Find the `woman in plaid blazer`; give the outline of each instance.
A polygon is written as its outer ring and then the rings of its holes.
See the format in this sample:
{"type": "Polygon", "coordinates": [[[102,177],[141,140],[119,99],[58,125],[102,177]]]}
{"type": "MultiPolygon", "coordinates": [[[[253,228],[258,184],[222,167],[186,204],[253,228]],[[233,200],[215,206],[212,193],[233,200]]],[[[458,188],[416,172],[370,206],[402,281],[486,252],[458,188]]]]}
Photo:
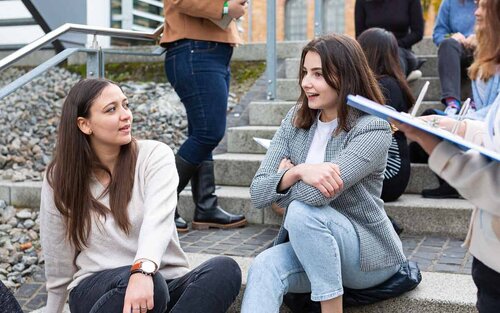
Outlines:
{"type": "Polygon", "coordinates": [[[403,253],[401,241],[395,232],[383,208],[383,202],[380,198],[388,150],[391,143],[391,127],[386,121],[363,113],[346,105],[347,94],[358,94],[380,103],[384,102],[383,95],[359,45],[354,39],[344,35],[329,35],[312,40],[302,51],[299,80],[301,94],[296,105],[287,115],[274,137],[267,154],[253,180],[250,191],[253,205],[258,208],[266,208],[275,203],[288,209],[274,246],[258,255],[249,271],[247,285],[242,305],[242,312],[278,312],[284,294],[291,292],[302,293],[311,292],[311,300],[321,302],[322,312],[342,312],[343,286],[355,289],[363,289],[377,285],[391,277],[406,259],[403,253]]]}

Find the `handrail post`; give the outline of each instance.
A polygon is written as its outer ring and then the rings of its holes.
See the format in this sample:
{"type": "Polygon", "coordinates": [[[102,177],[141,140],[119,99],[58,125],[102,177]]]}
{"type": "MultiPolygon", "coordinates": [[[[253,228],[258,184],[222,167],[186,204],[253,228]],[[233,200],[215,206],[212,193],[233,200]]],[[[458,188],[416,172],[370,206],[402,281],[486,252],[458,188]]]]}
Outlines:
{"type": "Polygon", "coordinates": [[[274,100],[276,97],[276,84],[277,76],[276,72],[277,64],[276,41],[276,0],[267,0],[267,36],[266,51],[267,49],[266,58],[266,65],[267,87],[267,100],[274,100]]]}
{"type": "Polygon", "coordinates": [[[248,3],[248,25],[247,23],[248,29],[248,42],[252,42],[253,40],[253,29],[252,31],[253,23],[253,0],[249,0],[248,3]]]}
{"type": "Polygon", "coordinates": [[[322,25],[322,11],[321,9],[323,0],[315,0],[314,5],[314,34],[315,38],[316,38],[322,35],[323,30],[322,25]]]}
{"type": "Polygon", "coordinates": [[[90,52],[87,52],[86,73],[86,77],[89,78],[97,78],[102,77],[101,74],[101,65],[102,61],[101,59],[102,55],[102,51],[100,51],[96,35],[94,35],[93,38],[92,44],[90,48],[94,51],[90,52]]]}

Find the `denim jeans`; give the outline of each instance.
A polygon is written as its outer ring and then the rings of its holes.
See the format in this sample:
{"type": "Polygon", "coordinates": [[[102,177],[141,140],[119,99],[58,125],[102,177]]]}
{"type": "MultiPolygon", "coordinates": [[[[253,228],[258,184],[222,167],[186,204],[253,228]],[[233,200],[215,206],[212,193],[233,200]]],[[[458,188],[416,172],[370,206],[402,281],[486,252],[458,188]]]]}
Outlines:
{"type": "Polygon", "coordinates": [[[188,137],[177,153],[185,160],[193,165],[197,165],[206,160],[212,160],[212,151],[222,139],[225,133],[227,104],[229,92],[230,72],[229,65],[233,49],[229,44],[216,42],[183,39],[165,45],[167,49],[165,60],[165,67],[166,75],[185,107],[188,120],[188,137]]]}
{"type": "Polygon", "coordinates": [[[462,77],[466,77],[466,70],[468,66],[470,66],[473,60],[473,51],[469,49],[465,49],[464,46],[457,41],[451,38],[447,38],[440,43],[438,50],[438,71],[441,84],[441,98],[442,102],[445,98],[452,97],[461,101],[461,85],[462,77]]]}
{"type": "Polygon", "coordinates": [[[1,280],[0,281],[0,312],[18,313],[22,313],[23,312],[19,304],[10,290],[3,284],[1,280]]]}
{"type": "MultiPolygon", "coordinates": [[[[229,257],[216,257],[207,261],[183,276],[172,280],[165,281],[161,275],[156,273],[153,277],[154,287],[154,308],[147,313],[162,313],[166,312],[179,313],[189,312],[196,313],[225,313],[239,293],[241,285],[241,271],[237,263],[229,257]]],[[[99,272],[85,279],[71,291],[69,299],[70,311],[74,313],[122,313],[125,295],[130,275],[130,265],[118,268],[99,272]]]]}
{"type": "Polygon", "coordinates": [[[270,248],[258,255],[251,266],[248,274],[247,283],[242,305],[242,313],[258,312],[263,313],[271,313],[278,312],[284,295],[289,292],[298,293],[311,292],[311,300],[316,301],[324,301],[343,295],[343,286],[355,289],[360,289],[372,287],[388,279],[398,271],[400,265],[369,272],[361,272],[360,267],[360,256],[359,239],[352,223],[343,215],[329,206],[321,207],[314,207],[294,200],[288,207],[284,225],[289,234],[290,241],[270,248]]]}

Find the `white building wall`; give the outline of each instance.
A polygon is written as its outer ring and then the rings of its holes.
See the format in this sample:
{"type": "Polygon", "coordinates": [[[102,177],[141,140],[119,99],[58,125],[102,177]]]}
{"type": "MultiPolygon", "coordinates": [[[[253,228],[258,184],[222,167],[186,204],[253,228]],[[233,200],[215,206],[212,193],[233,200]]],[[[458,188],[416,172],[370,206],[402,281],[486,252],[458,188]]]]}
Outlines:
{"type": "MultiPolygon", "coordinates": [[[[25,26],[6,26],[0,27],[0,45],[4,45],[8,46],[13,45],[23,45],[33,41],[44,35],[43,30],[37,25],[29,25],[25,26]]],[[[8,1],[0,1],[0,20],[22,18],[30,18],[31,16],[30,12],[28,11],[20,0],[10,0],[8,1]]]]}
{"type": "MultiPolygon", "coordinates": [[[[107,27],[111,27],[111,7],[110,0],[87,0],[87,25],[107,27]]],[[[97,36],[97,39],[101,47],[105,48],[110,46],[110,36],[97,36]]],[[[88,35],[87,38],[87,47],[92,43],[93,36],[88,35]]]]}

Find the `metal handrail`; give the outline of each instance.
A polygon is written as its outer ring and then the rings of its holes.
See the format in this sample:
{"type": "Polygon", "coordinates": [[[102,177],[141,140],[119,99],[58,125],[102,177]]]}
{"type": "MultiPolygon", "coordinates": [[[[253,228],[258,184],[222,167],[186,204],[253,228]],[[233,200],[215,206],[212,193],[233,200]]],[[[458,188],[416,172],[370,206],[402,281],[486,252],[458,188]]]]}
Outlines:
{"type": "Polygon", "coordinates": [[[105,35],[123,38],[145,40],[156,40],[161,34],[163,30],[163,24],[156,28],[152,33],[146,32],[101,27],[67,23],[54,30],[36,40],[11,54],[0,61],[0,71],[5,69],[25,56],[51,42],[68,32],[74,32],[95,35],[105,35]]]}

